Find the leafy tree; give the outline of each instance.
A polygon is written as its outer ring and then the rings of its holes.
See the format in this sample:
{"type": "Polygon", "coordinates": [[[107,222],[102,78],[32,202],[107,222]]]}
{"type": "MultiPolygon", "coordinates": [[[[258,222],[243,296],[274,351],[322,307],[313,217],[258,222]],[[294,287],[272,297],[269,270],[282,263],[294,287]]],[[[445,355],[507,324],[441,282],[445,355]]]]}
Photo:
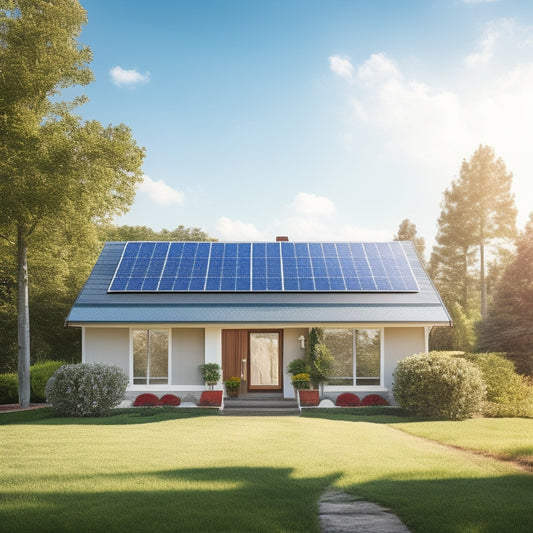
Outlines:
{"type": "Polygon", "coordinates": [[[86,13],[76,0],[0,0],[0,153],[0,235],[17,250],[17,295],[19,399],[22,406],[28,406],[30,397],[30,383],[29,379],[30,347],[28,272],[28,250],[32,248],[38,228],[53,227],[75,221],[78,226],[84,222],[109,219],[113,215],[125,212],[133,200],[136,184],[141,178],[141,167],[144,151],[136,145],[129,129],[124,125],[104,127],[96,121],[83,122],[72,110],[86,101],[85,97],[78,97],[69,102],[59,101],[61,90],[76,85],[86,85],[94,78],[88,64],[92,58],[90,48],[79,44],[77,40],[86,21],[86,13]]]}
{"type": "Polygon", "coordinates": [[[159,233],[150,228],[145,226],[125,226],[106,225],[101,228],[100,233],[101,239],[105,241],[140,241],[144,240],[151,241],[210,241],[215,240],[199,228],[195,227],[190,228],[180,225],[173,230],[162,229],[159,233]]]}
{"type": "Polygon", "coordinates": [[[487,317],[480,323],[478,333],[478,349],[482,351],[511,352],[527,354],[529,358],[533,358],[533,213],[531,213],[524,231],[517,240],[517,250],[515,258],[506,269],[497,286],[495,295],[487,317]]]}
{"type": "Polygon", "coordinates": [[[419,236],[418,237],[416,225],[408,219],[404,219],[399,225],[398,232],[393,238],[394,241],[410,241],[414,244],[419,256],[423,263],[425,262],[425,241],[423,237],[419,236]]]}
{"type": "Polygon", "coordinates": [[[507,173],[505,165],[501,158],[496,159],[494,151],[491,147],[480,145],[469,161],[463,161],[459,179],[452,181],[452,185],[444,194],[443,208],[439,220],[439,231],[436,239],[437,243],[432,258],[432,272],[434,280],[446,299],[458,302],[467,310],[472,282],[470,267],[478,264],[481,317],[486,317],[487,307],[487,289],[485,267],[487,246],[501,239],[513,239],[516,234],[516,209],[514,203],[514,196],[511,192],[512,173],[507,173]]]}

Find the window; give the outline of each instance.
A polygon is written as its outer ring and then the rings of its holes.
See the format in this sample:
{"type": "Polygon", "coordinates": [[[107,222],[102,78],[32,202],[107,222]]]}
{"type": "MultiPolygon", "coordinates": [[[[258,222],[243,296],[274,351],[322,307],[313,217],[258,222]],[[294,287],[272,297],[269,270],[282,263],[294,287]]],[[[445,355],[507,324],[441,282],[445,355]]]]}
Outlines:
{"type": "Polygon", "coordinates": [[[133,384],[145,385],[162,384],[168,384],[169,341],[169,331],[166,329],[137,329],[132,331],[133,357],[133,384]]]}
{"type": "Polygon", "coordinates": [[[330,385],[356,386],[367,385],[381,385],[381,329],[324,329],[324,342],[329,349],[334,360],[331,375],[328,381],[330,385]]]}

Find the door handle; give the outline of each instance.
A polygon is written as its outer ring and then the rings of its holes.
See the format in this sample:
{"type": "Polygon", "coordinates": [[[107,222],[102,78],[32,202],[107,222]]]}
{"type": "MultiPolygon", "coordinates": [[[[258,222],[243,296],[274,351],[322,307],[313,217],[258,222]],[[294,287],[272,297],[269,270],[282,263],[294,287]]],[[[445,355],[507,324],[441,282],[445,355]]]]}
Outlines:
{"type": "Polygon", "coordinates": [[[243,358],[241,362],[241,380],[246,381],[246,374],[247,362],[246,358],[243,358]]]}

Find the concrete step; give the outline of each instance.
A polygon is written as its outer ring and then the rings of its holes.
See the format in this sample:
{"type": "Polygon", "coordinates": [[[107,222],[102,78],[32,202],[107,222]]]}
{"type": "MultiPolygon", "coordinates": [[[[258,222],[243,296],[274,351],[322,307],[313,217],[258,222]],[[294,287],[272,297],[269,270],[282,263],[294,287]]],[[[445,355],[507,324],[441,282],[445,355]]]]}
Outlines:
{"type": "Polygon", "coordinates": [[[294,416],[300,414],[296,400],[270,396],[260,398],[256,397],[238,398],[237,399],[227,398],[224,401],[224,409],[221,414],[236,416],[280,416],[289,415],[294,416]]]}

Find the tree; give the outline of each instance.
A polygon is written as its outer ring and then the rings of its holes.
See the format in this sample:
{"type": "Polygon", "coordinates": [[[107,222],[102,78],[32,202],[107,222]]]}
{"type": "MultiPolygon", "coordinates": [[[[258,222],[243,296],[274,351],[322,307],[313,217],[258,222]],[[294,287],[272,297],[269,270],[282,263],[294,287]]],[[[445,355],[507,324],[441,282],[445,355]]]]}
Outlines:
{"type": "Polygon", "coordinates": [[[394,241],[412,241],[422,262],[425,263],[425,241],[423,237],[418,236],[417,231],[416,225],[408,219],[404,219],[399,225],[398,232],[393,238],[394,241]]]}
{"type": "Polygon", "coordinates": [[[524,231],[517,240],[517,250],[514,259],[507,267],[497,286],[495,295],[487,317],[479,324],[478,333],[478,344],[477,348],[481,351],[510,352],[526,354],[530,359],[533,355],[533,213],[531,213],[524,231]]]}
{"type": "Polygon", "coordinates": [[[87,100],[80,96],[69,102],[59,101],[61,90],[76,85],[86,85],[94,78],[88,64],[92,58],[90,48],[79,44],[77,40],[86,21],[86,13],[76,0],[0,0],[0,153],[0,235],[17,250],[17,296],[19,400],[22,407],[29,405],[30,391],[29,377],[30,349],[28,278],[28,253],[37,228],[50,227],[75,221],[79,224],[89,221],[104,220],[124,212],[133,201],[136,183],[141,180],[141,167],[144,151],[136,145],[129,129],[123,125],[104,127],[96,121],[83,122],[72,110],[87,100]]]}
{"type": "Polygon", "coordinates": [[[479,284],[479,288],[481,316],[485,318],[487,310],[487,290],[485,268],[487,246],[503,239],[513,239],[516,234],[516,209],[514,203],[514,196],[511,192],[512,173],[507,173],[504,163],[501,158],[496,159],[493,148],[480,145],[469,161],[463,161],[459,180],[453,180],[450,188],[445,191],[441,214],[439,220],[439,231],[436,238],[437,243],[432,254],[430,272],[437,286],[442,292],[446,303],[457,302],[466,310],[469,304],[474,278],[470,269],[475,265],[479,284]]]}
{"type": "Polygon", "coordinates": [[[190,228],[180,225],[173,230],[162,229],[159,233],[150,228],[145,226],[123,226],[107,225],[102,227],[100,231],[101,239],[105,241],[140,241],[144,240],[153,241],[210,241],[215,240],[199,228],[195,227],[190,228]]]}

